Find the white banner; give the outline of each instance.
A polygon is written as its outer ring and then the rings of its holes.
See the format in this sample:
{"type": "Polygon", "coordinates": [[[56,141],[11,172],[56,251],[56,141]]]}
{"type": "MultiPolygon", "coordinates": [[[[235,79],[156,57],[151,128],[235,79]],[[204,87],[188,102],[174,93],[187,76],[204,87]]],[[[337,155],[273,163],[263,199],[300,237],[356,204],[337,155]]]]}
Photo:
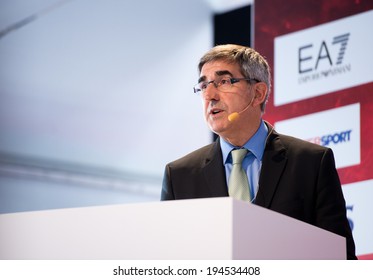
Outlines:
{"type": "Polygon", "coordinates": [[[329,147],[333,150],[337,168],[345,167],[360,164],[360,103],[350,105],[346,106],[307,115],[282,121],[276,122],[275,125],[276,130],[280,133],[286,134],[324,146],[329,147]]]}
{"type": "Polygon", "coordinates": [[[373,27],[373,10],[363,13],[285,35],[275,38],[274,51],[274,104],[277,106],[337,91],[373,81],[373,69],[372,65],[373,57],[373,38],[370,34],[369,28],[373,27]]]}
{"type": "Polygon", "coordinates": [[[373,204],[371,199],[373,198],[373,180],[364,181],[343,185],[343,191],[346,202],[348,219],[349,219],[353,234],[356,246],[356,254],[358,255],[373,254],[373,220],[370,214],[373,213],[373,204]]]}

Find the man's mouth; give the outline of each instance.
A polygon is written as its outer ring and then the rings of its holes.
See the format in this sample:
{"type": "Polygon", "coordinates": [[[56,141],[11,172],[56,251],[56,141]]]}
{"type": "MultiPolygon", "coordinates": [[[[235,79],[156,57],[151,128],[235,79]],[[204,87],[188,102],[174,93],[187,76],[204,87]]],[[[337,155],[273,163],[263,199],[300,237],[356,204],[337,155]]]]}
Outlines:
{"type": "Polygon", "coordinates": [[[211,109],[210,112],[211,115],[216,115],[222,112],[223,112],[223,110],[215,108],[213,109],[211,109]]]}

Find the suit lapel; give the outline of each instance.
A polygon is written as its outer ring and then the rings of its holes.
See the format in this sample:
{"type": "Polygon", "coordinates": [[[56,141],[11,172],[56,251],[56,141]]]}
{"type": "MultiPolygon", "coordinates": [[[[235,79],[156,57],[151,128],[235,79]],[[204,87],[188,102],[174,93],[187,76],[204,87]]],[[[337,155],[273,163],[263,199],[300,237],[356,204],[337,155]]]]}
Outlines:
{"type": "Polygon", "coordinates": [[[220,147],[220,142],[219,137],[215,142],[210,151],[206,157],[205,164],[202,170],[204,176],[207,183],[207,187],[209,190],[212,196],[216,197],[221,196],[228,196],[228,192],[226,183],[225,170],[223,163],[222,155],[220,147]]]}
{"type": "Polygon", "coordinates": [[[263,155],[262,168],[259,181],[259,187],[255,202],[256,204],[264,207],[269,208],[274,194],[279,182],[282,173],[287,162],[286,153],[286,149],[282,144],[278,134],[274,131],[273,127],[267,124],[269,128],[269,132],[266,143],[266,147],[263,155]]]}
{"type": "MultiPolygon", "coordinates": [[[[278,134],[277,133],[270,124],[266,123],[269,129],[269,132],[266,143],[266,147],[263,155],[262,168],[259,183],[259,187],[255,202],[255,204],[269,208],[274,194],[279,182],[282,173],[287,162],[286,153],[286,149],[282,144],[278,134]]],[[[210,194],[215,197],[220,196],[228,196],[228,192],[226,183],[225,170],[223,163],[222,154],[220,148],[220,141],[219,137],[212,146],[205,159],[205,163],[202,170],[207,185],[206,186],[209,190],[210,194]]]]}

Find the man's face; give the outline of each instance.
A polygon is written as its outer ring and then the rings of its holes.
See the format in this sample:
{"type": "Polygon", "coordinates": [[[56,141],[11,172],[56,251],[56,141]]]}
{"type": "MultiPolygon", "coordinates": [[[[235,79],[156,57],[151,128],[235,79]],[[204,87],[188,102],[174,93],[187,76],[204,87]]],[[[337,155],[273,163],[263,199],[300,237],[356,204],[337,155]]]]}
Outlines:
{"type": "MultiPolygon", "coordinates": [[[[217,134],[225,138],[229,138],[236,133],[240,133],[243,127],[249,125],[248,121],[250,118],[250,107],[248,110],[241,114],[239,119],[231,122],[227,119],[229,115],[235,112],[240,112],[246,108],[250,103],[253,97],[252,87],[247,81],[243,80],[232,85],[228,92],[222,92],[211,83],[207,87],[205,92],[201,93],[203,102],[205,119],[210,129],[217,134]]],[[[223,78],[244,78],[237,64],[231,64],[224,61],[215,61],[204,64],[201,70],[200,81],[218,81],[223,78]]]]}

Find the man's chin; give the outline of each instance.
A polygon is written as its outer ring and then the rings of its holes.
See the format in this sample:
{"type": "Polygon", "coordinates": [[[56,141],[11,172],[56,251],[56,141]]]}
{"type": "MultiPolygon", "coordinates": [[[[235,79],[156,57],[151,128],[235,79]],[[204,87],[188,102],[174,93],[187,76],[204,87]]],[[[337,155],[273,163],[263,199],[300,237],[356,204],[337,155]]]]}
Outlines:
{"type": "Polygon", "coordinates": [[[227,132],[227,128],[226,126],[218,125],[220,126],[216,125],[209,125],[210,130],[214,133],[220,136],[222,136],[227,132]]]}

